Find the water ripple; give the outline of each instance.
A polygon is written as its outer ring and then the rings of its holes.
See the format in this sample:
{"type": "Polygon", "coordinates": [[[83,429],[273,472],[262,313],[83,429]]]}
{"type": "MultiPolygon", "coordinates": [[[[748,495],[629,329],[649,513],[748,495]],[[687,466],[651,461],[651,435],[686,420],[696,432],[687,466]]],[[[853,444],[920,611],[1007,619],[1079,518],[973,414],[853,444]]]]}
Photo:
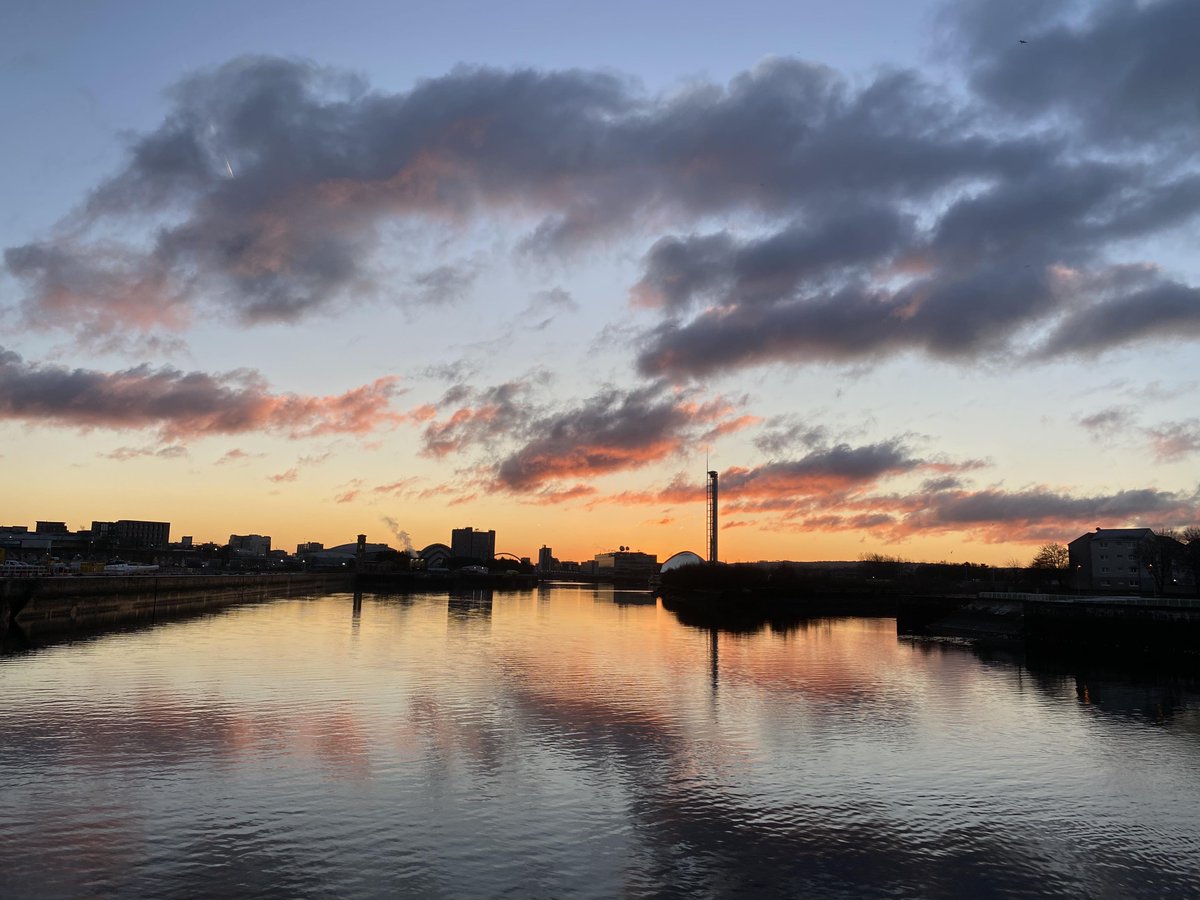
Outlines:
{"type": "Polygon", "coordinates": [[[520,897],[702,896],[955,897],[967,895],[1195,896],[1200,879],[1200,686],[1190,675],[1038,668],[978,656],[966,646],[923,645],[898,638],[891,620],[829,620],[785,633],[725,634],[686,627],[660,607],[602,591],[567,588],[490,598],[367,597],[355,613],[349,594],[234,607],[220,615],[0,658],[0,846],[6,850],[5,897],[155,896],[520,897]]]}

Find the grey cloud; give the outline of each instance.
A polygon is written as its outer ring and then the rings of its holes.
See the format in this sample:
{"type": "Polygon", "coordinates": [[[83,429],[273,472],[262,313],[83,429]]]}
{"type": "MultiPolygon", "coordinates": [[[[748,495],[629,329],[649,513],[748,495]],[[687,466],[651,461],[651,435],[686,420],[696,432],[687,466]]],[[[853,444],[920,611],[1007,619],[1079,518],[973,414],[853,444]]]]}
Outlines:
{"type": "Polygon", "coordinates": [[[560,287],[554,287],[534,294],[522,315],[549,312],[574,312],[579,310],[579,305],[573,298],[570,292],[560,287]]]}
{"type": "Polygon", "coordinates": [[[1124,490],[1111,495],[1080,497],[1038,488],[1012,492],[993,490],[939,496],[928,510],[912,519],[923,527],[1061,520],[1077,522],[1120,523],[1164,517],[1189,517],[1196,512],[1197,498],[1153,489],[1124,490]]]}
{"type": "Polygon", "coordinates": [[[1200,288],[1150,277],[1145,288],[1105,299],[1101,302],[1071,312],[1051,334],[1041,352],[1045,355],[1068,353],[1092,355],[1118,344],[1150,340],[1169,342],[1200,338],[1200,288]]]}
{"type": "Polygon", "coordinates": [[[645,274],[633,292],[641,303],[681,309],[701,299],[714,299],[723,304],[773,302],[792,293],[801,283],[818,281],[847,267],[865,264],[879,265],[912,240],[913,224],[911,218],[890,207],[866,205],[853,209],[839,209],[819,219],[796,222],[763,239],[741,242],[727,232],[678,238],[662,238],[653,245],[644,260],[645,274]]]}
{"type": "Polygon", "coordinates": [[[1165,140],[1175,138],[1193,144],[1200,121],[1200,106],[1194,86],[1200,82],[1200,56],[1195,51],[1195,36],[1200,33],[1200,8],[1191,0],[1110,0],[1084,4],[1060,2],[992,2],[975,0],[956,4],[954,35],[965,42],[959,48],[969,67],[973,89],[989,101],[1021,117],[1059,115],[1081,123],[1090,139],[1103,139],[1118,144],[1164,145],[1165,140]]]}
{"type": "MultiPolygon", "coordinates": [[[[171,94],[172,108],[158,128],[134,139],[126,166],[95,189],[63,237],[6,249],[6,266],[25,288],[22,312],[30,325],[103,332],[183,328],[200,307],[232,314],[244,322],[292,321],[388,291],[378,260],[389,221],[465,224],[478,217],[503,216],[524,249],[558,253],[619,232],[653,235],[634,297],[658,309],[664,320],[643,336],[638,364],[643,375],[676,379],[761,363],[855,362],[912,352],[960,362],[991,356],[1091,355],[1138,339],[1199,337],[1196,287],[1158,273],[1126,280],[1111,265],[1148,237],[1175,236],[1200,214],[1200,173],[1164,139],[1196,125],[1196,55],[1181,37],[1197,19],[1190,0],[1064,4],[979,0],[948,16],[972,88],[961,96],[910,71],[883,70],[856,83],[823,66],[773,58],[721,85],[702,83],[657,96],[611,73],[460,68],[399,93],[378,92],[343,74],[294,60],[247,57],[186,79],[171,94]],[[111,222],[119,233],[156,226],[150,250],[100,239],[111,222]]],[[[414,278],[408,302],[452,303],[472,286],[473,266],[435,262],[414,278]]]]}
{"type": "Polygon", "coordinates": [[[934,493],[955,490],[957,490],[963,487],[962,479],[953,475],[947,475],[929,479],[922,482],[920,486],[920,491],[928,493],[934,493]]]}
{"type": "Polygon", "coordinates": [[[1105,438],[1129,428],[1133,422],[1133,415],[1130,409],[1119,407],[1108,407],[1089,415],[1083,416],[1078,419],[1079,424],[1097,438],[1105,438]]]}
{"type": "Polygon", "coordinates": [[[726,369],[773,362],[797,363],[866,361],[907,350],[918,350],[943,359],[960,360],[1007,349],[1016,330],[1051,315],[1062,303],[1040,271],[975,270],[960,279],[922,279],[893,292],[858,283],[831,292],[782,301],[766,306],[739,305],[707,310],[687,323],[664,322],[646,337],[637,362],[644,375],[701,376],[726,369]]]}
{"type": "Polygon", "coordinates": [[[1165,279],[1149,266],[1102,266],[1101,251],[1112,241],[1151,234],[1200,212],[1200,198],[1190,177],[1179,193],[1169,184],[1149,185],[1150,176],[1106,164],[1049,164],[1039,170],[955,200],[924,234],[913,233],[900,216],[873,231],[844,218],[831,232],[849,251],[816,253],[832,267],[848,261],[837,280],[806,269],[806,255],[794,246],[795,228],[739,246],[726,234],[659,241],[645,259],[646,273],[635,292],[678,311],[703,298],[711,306],[688,321],[669,318],[644,336],[638,365],[644,374],[680,378],[770,362],[790,363],[867,361],[910,350],[953,361],[1004,354],[1030,356],[1089,355],[1151,336],[1193,339],[1200,337],[1200,291],[1165,279]],[[895,286],[880,281],[875,273],[908,264],[912,271],[895,286]],[[790,246],[791,251],[776,257],[762,248],[790,246]]]}
{"type": "Polygon", "coordinates": [[[724,473],[721,482],[724,491],[744,496],[782,495],[788,492],[815,493],[872,483],[882,478],[909,472],[924,466],[926,461],[915,456],[899,438],[877,443],[857,446],[842,443],[829,447],[815,449],[799,459],[772,462],[753,469],[733,469],[724,473]]]}
{"type": "Polygon", "coordinates": [[[550,481],[601,476],[610,472],[640,467],[679,452],[685,431],[693,424],[693,412],[682,405],[659,384],[628,392],[607,389],[571,410],[539,417],[528,429],[533,438],[500,462],[497,472],[499,482],[509,489],[518,490],[538,487],[550,481]]]}
{"type": "Polygon", "coordinates": [[[774,213],[804,206],[833,208],[855,197],[906,197],[966,178],[994,177],[1029,164],[1037,143],[999,141],[971,134],[970,121],[909,73],[885,73],[861,91],[827,69],[787,60],[772,60],[722,86],[707,85],[657,98],[610,74],[461,68],[397,94],[365,91],[363,85],[311,64],[270,58],[243,58],[187,79],[172,92],[173,107],[159,128],[134,140],[126,167],[96,189],[71,227],[75,238],[8,248],[5,262],[26,285],[24,312],[30,320],[50,328],[63,322],[54,313],[66,281],[74,313],[95,326],[117,331],[125,320],[177,327],[197,305],[215,304],[247,322],[291,321],[380,288],[374,260],[383,221],[402,216],[455,220],[501,210],[541,220],[545,244],[577,243],[625,227],[642,212],[691,217],[743,209],[774,213]],[[94,238],[103,223],[160,225],[150,251],[94,238]],[[176,314],[170,322],[156,319],[164,307],[176,314]]]}
{"type": "Polygon", "coordinates": [[[812,448],[824,443],[827,435],[827,430],[824,426],[807,424],[799,421],[792,421],[781,416],[767,422],[762,430],[754,439],[754,445],[763,452],[773,456],[783,453],[798,445],[812,448]]]}
{"type": "Polygon", "coordinates": [[[461,302],[467,295],[474,283],[478,274],[478,268],[470,264],[444,265],[413,275],[411,299],[418,304],[428,306],[448,306],[461,302]]]}

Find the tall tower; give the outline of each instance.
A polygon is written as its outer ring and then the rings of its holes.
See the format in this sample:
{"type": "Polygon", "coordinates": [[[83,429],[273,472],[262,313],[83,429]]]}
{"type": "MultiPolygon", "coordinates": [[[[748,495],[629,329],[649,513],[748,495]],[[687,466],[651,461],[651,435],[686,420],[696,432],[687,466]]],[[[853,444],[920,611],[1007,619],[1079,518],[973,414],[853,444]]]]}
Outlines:
{"type": "Polygon", "coordinates": [[[714,470],[708,471],[707,500],[708,550],[708,560],[710,564],[715,564],[718,560],[718,472],[714,470]]]}

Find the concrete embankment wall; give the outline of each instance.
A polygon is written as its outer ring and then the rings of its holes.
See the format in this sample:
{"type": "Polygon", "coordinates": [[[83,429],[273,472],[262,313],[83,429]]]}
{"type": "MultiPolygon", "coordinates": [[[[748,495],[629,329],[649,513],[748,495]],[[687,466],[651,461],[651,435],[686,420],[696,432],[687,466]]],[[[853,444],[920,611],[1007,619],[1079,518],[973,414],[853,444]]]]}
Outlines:
{"type": "Polygon", "coordinates": [[[1101,596],[1097,597],[1014,593],[985,593],[969,601],[950,600],[902,603],[897,628],[903,633],[988,639],[1009,638],[1058,649],[1078,649],[1088,647],[1107,647],[1135,651],[1167,651],[1200,654],[1200,599],[1101,596]]]}
{"type": "Polygon", "coordinates": [[[353,576],[339,574],[218,575],[74,576],[0,580],[0,631],[15,629],[28,638],[141,622],[148,623],[207,611],[238,603],[353,589],[353,576]]]}

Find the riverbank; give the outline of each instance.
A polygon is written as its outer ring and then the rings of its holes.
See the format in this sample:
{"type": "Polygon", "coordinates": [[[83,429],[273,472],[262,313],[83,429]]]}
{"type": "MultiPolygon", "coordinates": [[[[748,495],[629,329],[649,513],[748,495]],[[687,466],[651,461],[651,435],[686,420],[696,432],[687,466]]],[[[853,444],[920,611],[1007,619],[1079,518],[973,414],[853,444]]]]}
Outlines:
{"type": "Polygon", "coordinates": [[[688,590],[664,593],[663,604],[686,624],[747,633],[765,627],[781,629],[807,619],[849,617],[895,617],[898,633],[919,637],[950,638],[989,643],[1018,643],[1051,650],[1071,652],[1092,648],[1142,655],[1160,653],[1200,659],[1200,599],[1064,595],[1006,592],[982,592],[975,594],[899,595],[885,592],[799,593],[688,590]]]}
{"type": "Polygon", "coordinates": [[[146,624],[206,612],[234,604],[280,597],[353,590],[354,576],[340,573],[320,574],[290,573],[261,575],[184,575],[74,576],[0,579],[0,635],[8,634],[19,638],[32,639],[141,623],[146,624]]]}

